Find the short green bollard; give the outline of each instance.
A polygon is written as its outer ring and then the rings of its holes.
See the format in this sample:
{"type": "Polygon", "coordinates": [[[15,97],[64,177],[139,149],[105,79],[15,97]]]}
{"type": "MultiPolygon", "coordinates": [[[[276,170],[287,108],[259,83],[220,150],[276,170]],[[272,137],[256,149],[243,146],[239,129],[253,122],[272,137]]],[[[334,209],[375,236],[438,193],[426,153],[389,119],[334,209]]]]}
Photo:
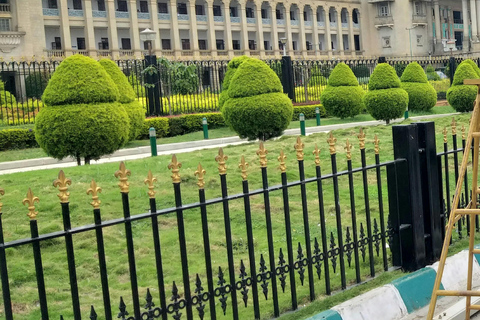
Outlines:
{"type": "Polygon", "coordinates": [[[208,126],[207,119],[205,116],[202,120],[203,130],[204,135],[204,139],[208,139],[209,138],[208,135],[208,126]]]}
{"type": "Polygon", "coordinates": [[[321,124],[320,115],[320,111],[318,107],[315,108],[316,118],[316,122],[317,126],[320,126],[321,124]]]}
{"type": "Polygon", "coordinates": [[[157,156],[157,149],[156,136],[156,132],[155,128],[151,127],[149,130],[149,132],[151,151],[152,157],[155,156],[157,156]]]}
{"type": "Polygon", "coordinates": [[[409,118],[409,114],[408,107],[404,114],[404,118],[405,120],[409,118]]]}
{"type": "Polygon", "coordinates": [[[299,116],[300,124],[301,134],[302,136],[306,136],[305,121],[305,117],[303,113],[300,113],[299,116]]]}

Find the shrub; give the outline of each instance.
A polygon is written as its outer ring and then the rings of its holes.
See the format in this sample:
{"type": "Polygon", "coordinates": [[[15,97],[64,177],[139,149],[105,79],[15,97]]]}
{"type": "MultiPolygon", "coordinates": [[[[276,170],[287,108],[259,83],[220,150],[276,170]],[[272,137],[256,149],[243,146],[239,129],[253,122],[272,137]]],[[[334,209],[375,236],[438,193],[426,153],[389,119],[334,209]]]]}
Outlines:
{"type": "Polygon", "coordinates": [[[299,117],[300,113],[304,113],[305,119],[312,119],[316,118],[316,112],[315,110],[318,106],[319,110],[321,119],[322,118],[327,117],[327,114],[325,108],[321,105],[309,105],[305,106],[293,106],[293,110],[292,121],[299,121],[299,117]]]}
{"type": "Polygon", "coordinates": [[[476,63],[470,59],[465,59],[467,60],[461,61],[463,62],[459,65],[464,64],[469,64],[473,69],[477,75],[477,77],[480,77],[480,69],[476,63]]]}
{"type": "Polygon", "coordinates": [[[151,127],[155,128],[156,132],[156,137],[158,138],[162,138],[167,136],[169,132],[169,119],[165,117],[157,117],[153,118],[148,118],[144,120],[144,124],[140,135],[140,138],[144,139],[148,139],[149,137],[149,130],[151,127]]]}
{"type": "Polygon", "coordinates": [[[431,86],[423,69],[417,62],[412,62],[406,68],[401,78],[402,84],[402,88],[407,91],[409,98],[408,109],[416,111],[425,111],[429,110],[435,106],[437,99],[437,95],[435,89],[431,86]]]}
{"type": "Polygon", "coordinates": [[[127,77],[130,84],[134,91],[134,92],[138,98],[142,98],[146,96],[145,89],[142,82],[138,80],[137,76],[133,73],[129,73],[131,74],[127,77]]]}
{"type": "Polygon", "coordinates": [[[245,61],[249,60],[250,58],[246,56],[242,56],[240,57],[234,58],[228,63],[227,68],[222,85],[222,92],[220,93],[219,100],[219,109],[222,110],[224,104],[229,98],[228,90],[229,88],[230,82],[236,71],[241,64],[245,61]]]}
{"type": "Polygon", "coordinates": [[[209,129],[213,129],[225,126],[225,121],[221,113],[201,113],[197,114],[183,115],[178,117],[174,117],[168,118],[169,124],[169,136],[175,136],[202,130],[203,129],[202,120],[206,116],[209,129]]]}
{"type": "Polygon", "coordinates": [[[353,117],[358,114],[364,109],[363,100],[364,90],[359,85],[357,79],[351,69],[344,63],[339,63],[332,72],[329,79],[327,87],[323,92],[321,96],[322,105],[324,106],[329,115],[330,115],[342,118],[353,117]]]}
{"type": "Polygon", "coordinates": [[[401,77],[404,71],[407,66],[407,64],[403,63],[397,63],[396,65],[395,63],[394,69],[397,75],[397,77],[401,77]]]}
{"type": "Polygon", "coordinates": [[[472,64],[466,63],[461,63],[456,70],[452,84],[452,86],[461,85],[463,85],[465,79],[478,79],[479,77],[476,72],[471,65],[472,64]]]}
{"type": "Polygon", "coordinates": [[[357,65],[351,66],[351,69],[356,77],[359,78],[366,78],[370,77],[370,70],[368,66],[360,64],[361,65],[357,65]]]}
{"type": "Polygon", "coordinates": [[[441,80],[440,76],[435,72],[435,68],[433,66],[429,65],[428,65],[426,69],[427,80],[428,79],[430,81],[437,81],[441,80]]]}
{"type": "Polygon", "coordinates": [[[243,62],[237,70],[231,79],[228,90],[229,99],[225,102],[222,112],[227,124],[242,137],[253,139],[267,139],[281,135],[283,131],[287,128],[292,118],[292,103],[288,97],[282,93],[283,89],[279,77],[263,62],[256,59],[252,59],[243,62]]]}
{"type": "Polygon", "coordinates": [[[408,94],[405,90],[400,88],[401,84],[393,67],[385,63],[380,63],[375,69],[370,78],[369,87],[369,91],[364,95],[364,100],[367,111],[377,120],[384,120],[388,124],[391,120],[402,116],[408,105],[408,94]]]}
{"type": "Polygon", "coordinates": [[[16,105],[17,102],[15,96],[9,92],[2,90],[4,91],[0,91],[0,107],[15,105],[16,105]]]}
{"type": "Polygon", "coordinates": [[[463,83],[465,79],[477,79],[479,78],[477,74],[471,64],[465,60],[458,67],[455,73],[453,82],[451,88],[447,92],[447,99],[449,103],[456,111],[461,112],[465,112],[472,111],[473,109],[474,102],[476,98],[477,86],[472,86],[464,85],[463,83]]]}
{"type": "Polygon", "coordinates": [[[3,130],[0,130],[0,151],[10,150],[15,149],[22,149],[29,148],[38,147],[37,141],[35,139],[35,132],[31,129],[7,129],[3,130]]]}
{"type": "Polygon", "coordinates": [[[45,89],[48,84],[49,79],[49,75],[45,72],[35,72],[25,77],[25,90],[27,98],[33,98],[40,99],[42,96],[45,89]]]}

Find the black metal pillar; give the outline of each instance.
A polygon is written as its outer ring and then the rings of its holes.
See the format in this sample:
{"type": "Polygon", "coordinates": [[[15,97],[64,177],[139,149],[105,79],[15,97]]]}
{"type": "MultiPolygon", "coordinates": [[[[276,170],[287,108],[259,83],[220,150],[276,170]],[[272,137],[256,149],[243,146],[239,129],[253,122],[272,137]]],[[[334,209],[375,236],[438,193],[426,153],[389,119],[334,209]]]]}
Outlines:
{"type": "Polygon", "coordinates": [[[161,86],[159,70],[157,64],[157,59],[155,55],[146,55],[145,58],[145,67],[153,66],[156,70],[156,72],[146,72],[145,75],[146,90],[147,104],[147,115],[151,116],[156,115],[161,115],[163,110],[162,106],[161,93],[161,86]]]}
{"type": "Polygon", "coordinates": [[[449,62],[449,72],[450,82],[451,86],[453,83],[454,75],[456,70],[455,65],[455,59],[454,57],[450,57],[449,62]]]}
{"type": "Polygon", "coordinates": [[[283,86],[284,93],[286,93],[291,100],[295,102],[294,84],[293,77],[294,77],[293,72],[293,67],[292,60],[290,56],[283,56],[282,59],[282,77],[281,81],[283,86]]]}
{"type": "Polygon", "coordinates": [[[378,63],[386,63],[386,58],[382,56],[378,58],[378,63]]]}

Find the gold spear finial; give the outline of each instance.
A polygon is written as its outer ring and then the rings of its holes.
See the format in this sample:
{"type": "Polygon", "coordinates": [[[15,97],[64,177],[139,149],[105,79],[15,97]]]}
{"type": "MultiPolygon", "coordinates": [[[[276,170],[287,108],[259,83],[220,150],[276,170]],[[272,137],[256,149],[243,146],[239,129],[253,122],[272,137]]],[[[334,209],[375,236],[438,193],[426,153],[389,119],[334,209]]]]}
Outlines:
{"type": "Polygon", "coordinates": [[[448,128],[444,127],[443,132],[442,130],[444,141],[444,143],[447,143],[448,139],[447,141],[447,129],[448,128]]]}
{"type": "Polygon", "coordinates": [[[203,168],[199,162],[197,169],[194,173],[194,175],[198,177],[198,181],[197,184],[199,188],[200,189],[204,189],[205,184],[204,177],[204,176],[206,172],[203,168]]]}
{"type": "Polygon", "coordinates": [[[379,154],[379,149],[380,151],[379,144],[380,140],[378,139],[377,135],[375,135],[374,144],[375,148],[374,146],[375,154],[379,154]]]}
{"type": "MultiPolygon", "coordinates": [[[[5,193],[4,189],[0,188],[0,195],[4,195],[5,193]]],[[[3,203],[1,202],[0,202],[0,215],[2,212],[3,203]]]]}
{"type": "Polygon", "coordinates": [[[348,139],[346,141],[345,151],[346,149],[346,156],[348,160],[351,160],[351,155],[352,143],[351,145],[348,139]]]}
{"type": "Polygon", "coordinates": [[[30,187],[27,193],[27,197],[21,202],[25,205],[28,204],[28,208],[29,212],[27,215],[31,220],[34,220],[38,214],[37,210],[36,212],[35,209],[35,202],[39,203],[39,198],[33,195],[33,193],[30,187]]]}
{"type": "Polygon", "coordinates": [[[320,166],[320,152],[321,152],[317,145],[318,144],[315,144],[315,148],[313,152],[313,154],[315,157],[315,164],[316,166],[320,166]]]}
{"type": "Polygon", "coordinates": [[[294,148],[296,151],[296,156],[298,161],[303,161],[304,159],[304,154],[303,149],[304,151],[304,146],[305,146],[301,139],[300,135],[296,140],[296,145],[295,143],[294,148]]]}
{"type": "Polygon", "coordinates": [[[360,148],[361,149],[365,149],[365,136],[366,136],[363,130],[363,128],[360,128],[360,132],[357,137],[358,137],[360,148]]]}
{"type": "MultiPolygon", "coordinates": [[[[248,178],[247,169],[249,165],[245,160],[244,156],[242,155],[240,163],[238,167],[241,169],[241,175],[243,180],[246,181],[248,178]]],[[[258,151],[257,152],[258,154],[258,151]]],[[[266,160],[265,161],[266,163],[266,160]]]]}
{"type": "Polygon", "coordinates": [[[452,117],[452,121],[451,125],[452,129],[452,135],[456,135],[456,122],[454,117],[452,117]]]}
{"type": "Polygon", "coordinates": [[[157,180],[153,175],[151,171],[152,170],[149,170],[147,178],[144,180],[144,184],[148,185],[148,190],[149,188],[148,194],[151,199],[155,198],[156,191],[154,189],[154,182],[157,182],[157,180]]]}
{"type": "Polygon", "coordinates": [[[62,204],[63,203],[68,203],[69,201],[69,197],[70,193],[68,191],[68,185],[71,185],[71,179],[67,179],[62,169],[60,171],[57,179],[53,181],[53,186],[58,188],[60,192],[57,196],[58,196],[62,204]]]}
{"type": "Polygon", "coordinates": [[[228,160],[228,156],[224,155],[223,148],[220,148],[218,154],[215,158],[215,161],[218,162],[218,168],[220,175],[225,175],[227,171],[226,162],[228,160]]]}
{"type": "Polygon", "coordinates": [[[280,155],[278,158],[278,160],[280,163],[280,169],[282,173],[285,173],[286,171],[286,165],[285,161],[287,157],[286,156],[283,150],[281,150],[280,155]]]}
{"type": "Polygon", "coordinates": [[[267,166],[267,160],[266,156],[268,153],[269,152],[265,149],[263,141],[260,141],[259,149],[256,152],[260,159],[260,167],[262,168],[266,168],[267,166]]]}
{"type": "Polygon", "coordinates": [[[87,191],[87,195],[91,194],[92,196],[92,202],[90,203],[94,208],[95,209],[99,209],[101,202],[99,199],[98,194],[102,192],[102,190],[99,186],[98,188],[96,181],[92,179],[90,186],[90,187],[87,191]]]}
{"type": "Polygon", "coordinates": [[[462,123],[462,129],[461,127],[462,135],[462,140],[465,140],[466,138],[465,132],[466,130],[464,125],[462,123]]]}
{"type": "Polygon", "coordinates": [[[336,152],[335,144],[337,140],[333,135],[333,132],[330,132],[329,139],[327,141],[329,144],[329,150],[331,155],[335,154],[336,152]]]}
{"type": "Polygon", "coordinates": [[[177,160],[175,153],[172,157],[172,160],[168,167],[172,172],[171,178],[173,183],[180,183],[181,181],[180,175],[179,174],[179,170],[182,166],[182,164],[181,163],[177,161],[177,160]]]}
{"type": "Polygon", "coordinates": [[[123,160],[120,164],[119,170],[118,170],[114,173],[115,177],[120,179],[120,181],[118,185],[120,188],[122,193],[128,193],[129,191],[129,187],[128,176],[132,175],[131,174],[131,171],[127,169],[126,168],[124,163],[123,160]]]}

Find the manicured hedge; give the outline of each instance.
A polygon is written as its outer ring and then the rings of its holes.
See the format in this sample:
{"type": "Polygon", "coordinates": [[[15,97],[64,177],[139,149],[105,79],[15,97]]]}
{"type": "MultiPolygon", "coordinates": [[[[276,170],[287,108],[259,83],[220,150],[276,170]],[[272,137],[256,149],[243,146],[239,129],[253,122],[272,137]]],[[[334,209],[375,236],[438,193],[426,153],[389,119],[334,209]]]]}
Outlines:
{"type": "Polygon", "coordinates": [[[407,91],[409,98],[408,109],[414,111],[427,111],[434,107],[437,101],[437,95],[433,86],[429,83],[426,75],[422,67],[416,62],[412,62],[406,68],[401,78],[402,88],[407,91]]]}
{"type": "Polygon", "coordinates": [[[461,112],[465,112],[472,111],[474,103],[476,96],[477,86],[464,85],[463,83],[465,79],[478,79],[479,77],[473,65],[473,61],[468,61],[466,60],[460,64],[457,69],[456,69],[452,86],[447,92],[447,99],[449,103],[456,111],[461,112]]]}
{"type": "Polygon", "coordinates": [[[167,136],[169,132],[169,119],[164,117],[157,117],[155,118],[146,118],[143,125],[140,137],[138,138],[143,139],[148,139],[149,137],[149,130],[151,127],[155,128],[156,132],[156,137],[158,138],[162,138],[167,136]]]}
{"type": "Polygon", "coordinates": [[[4,130],[0,130],[0,151],[10,150],[15,149],[21,149],[38,147],[38,144],[35,139],[35,132],[31,129],[6,129],[4,130]]]}
{"type": "Polygon", "coordinates": [[[305,119],[312,119],[316,118],[316,114],[315,110],[318,106],[320,113],[320,117],[323,118],[327,116],[325,109],[322,105],[308,105],[304,106],[293,106],[293,112],[292,121],[299,121],[299,113],[303,113],[305,117],[305,119]]]}

